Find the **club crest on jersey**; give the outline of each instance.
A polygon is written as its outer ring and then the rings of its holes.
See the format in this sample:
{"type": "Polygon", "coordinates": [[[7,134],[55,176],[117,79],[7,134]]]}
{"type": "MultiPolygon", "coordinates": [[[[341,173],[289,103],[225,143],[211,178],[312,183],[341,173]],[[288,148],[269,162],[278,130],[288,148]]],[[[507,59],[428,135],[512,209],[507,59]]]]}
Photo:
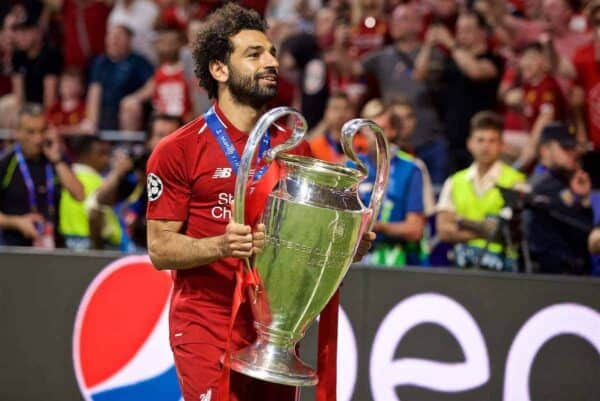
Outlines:
{"type": "Polygon", "coordinates": [[[212,390],[210,389],[205,393],[201,394],[199,398],[199,401],[211,401],[212,395],[212,390]]]}
{"type": "Polygon", "coordinates": [[[223,167],[217,167],[212,177],[212,179],[218,179],[227,178],[231,177],[232,173],[232,169],[231,168],[223,167]]]}
{"type": "Polygon", "coordinates": [[[161,179],[154,173],[150,173],[147,177],[147,192],[149,201],[154,201],[158,199],[161,195],[163,191],[163,184],[161,179]]]}

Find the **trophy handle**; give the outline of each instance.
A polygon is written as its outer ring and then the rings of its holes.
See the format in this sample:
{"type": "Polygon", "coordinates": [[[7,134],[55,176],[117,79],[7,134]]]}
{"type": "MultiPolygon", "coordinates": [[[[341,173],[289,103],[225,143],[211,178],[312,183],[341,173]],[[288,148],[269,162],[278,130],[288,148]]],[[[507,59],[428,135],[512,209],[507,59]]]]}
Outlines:
{"type": "Polygon", "coordinates": [[[267,130],[274,122],[287,115],[295,115],[297,118],[292,134],[287,141],[270,149],[265,152],[264,159],[269,163],[273,161],[278,153],[287,151],[297,146],[303,138],[307,130],[307,124],[305,118],[297,111],[288,107],[277,107],[268,111],[260,117],[250,133],[242,155],[236,178],[234,200],[235,198],[234,211],[234,218],[237,223],[245,224],[245,197],[251,165],[258,146],[267,130]]]}
{"type": "Polygon", "coordinates": [[[390,158],[388,142],[382,130],[377,124],[370,120],[366,119],[352,119],[344,124],[342,128],[342,136],[341,141],[342,149],[349,159],[355,163],[360,171],[366,176],[368,175],[368,169],[357,156],[353,148],[353,139],[355,135],[362,127],[368,127],[374,132],[376,140],[377,158],[377,170],[375,182],[368,207],[372,212],[372,217],[367,230],[371,229],[377,218],[383,198],[387,189],[390,166],[390,158]]]}

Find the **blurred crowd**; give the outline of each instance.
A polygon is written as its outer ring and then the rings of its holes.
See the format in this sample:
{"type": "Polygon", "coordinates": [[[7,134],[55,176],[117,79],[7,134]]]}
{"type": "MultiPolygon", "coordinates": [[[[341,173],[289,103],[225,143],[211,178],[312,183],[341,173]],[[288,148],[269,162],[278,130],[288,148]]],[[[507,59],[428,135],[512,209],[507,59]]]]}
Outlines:
{"type": "MultiPolygon", "coordinates": [[[[332,162],[349,164],[339,144],[342,124],[358,115],[376,122],[390,142],[392,154],[390,184],[374,229],[379,235],[367,262],[388,267],[453,265],[491,270],[600,275],[600,133],[600,0],[241,0],[241,4],[265,16],[279,59],[278,96],[272,105],[294,106],[306,117],[310,130],[307,136],[315,156],[332,162]]],[[[144,164],[159,140],[209,109],[211,100],[194,73],[194,37],[202,28],[204,17],[224,3],[219,0],[4,0],[0,5],[0,142],[0,244],[46,248],[109,249],[130,252],[145,249],[145,213],[147,193],[144,164]]],[[[371,173],[358,189],[363,202],[369,202],[377,161],[373,136],[366,132],[355,137],[355,146],[371,173]]]]}

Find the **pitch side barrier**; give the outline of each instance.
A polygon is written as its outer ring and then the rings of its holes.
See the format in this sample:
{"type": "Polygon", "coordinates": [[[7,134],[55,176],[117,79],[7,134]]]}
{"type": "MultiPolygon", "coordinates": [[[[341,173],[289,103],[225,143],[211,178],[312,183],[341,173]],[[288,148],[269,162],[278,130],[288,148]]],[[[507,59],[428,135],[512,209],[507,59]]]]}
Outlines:
{"type": "MultiPolygon", "coordinates": [[[[532,400],[587,401],[600,400],[600,280],[588,277],[541,276],[465,271],[443,268],[384,270],[355,264],[343,283],[339,331],[338,364],[338,401],[345,401],[527,401],[532,400]]],[[[180,401],[180,395],[168,342],[167,311],[171,281],[169,271],[155,271],[144,254],[127,256],[106,252],[75,253],[66,251],[46,253],[23,249],[0,249],[0,315],[3,319],[0,334],[0,400],[13,401],[115,400],[142,401],[180,401]]],[[[300,346],[303,359],[314,365],[316,358],[316,330],[312,327],[300,346]]],[[[302,389],[302,400],[314,400],[314,390],[302,389]]]]}

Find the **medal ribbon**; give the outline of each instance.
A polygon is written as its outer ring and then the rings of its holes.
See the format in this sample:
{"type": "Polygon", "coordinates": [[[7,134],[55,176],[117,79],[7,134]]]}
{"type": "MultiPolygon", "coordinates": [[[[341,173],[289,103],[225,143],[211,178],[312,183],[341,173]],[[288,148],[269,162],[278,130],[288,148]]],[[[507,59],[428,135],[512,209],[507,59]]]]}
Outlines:
{"type": "MultiPolygon", "coordinates": [[[[37,214],[39,211],[36,192],[34,183],[19,143],[14,146],[18,166],[24,181],[26,188],[27,188],[30,211],[37,214]]],[[[51,163],[46,163],[45,168],[48,213],[50,219],[53,219],[55,212],[54,198],[55,190],[54,184],[55,176],[51,163]]]]}
{"type": "MultiPolygon", "coordinates": [[[[217,115],[213,106],[204,114],[204,118],[209,129],[214,136],[228,160],[231,167],[236,175],[241,162],[241,159],[235,147],[226,131],[225,127],[220,119],[217,115]]],[[[270,135],[268,132],[262,137],[258,154],[258,160],[262,159],[265,153],[270,147],[270,135]]],[[[266,170],[267,166],[264,166],[258,170],[254,176],[254,180],[259,180],[266,170]]]]}

